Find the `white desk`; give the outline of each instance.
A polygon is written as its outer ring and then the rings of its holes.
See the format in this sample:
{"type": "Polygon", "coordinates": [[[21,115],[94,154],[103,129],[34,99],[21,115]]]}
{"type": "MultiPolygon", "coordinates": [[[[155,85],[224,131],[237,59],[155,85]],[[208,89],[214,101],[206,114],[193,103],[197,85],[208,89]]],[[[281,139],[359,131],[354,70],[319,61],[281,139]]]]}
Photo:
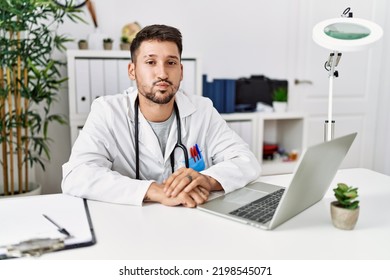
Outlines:
{"type": "MultiPolygon", "coordinates": [[[[209,260],[214,259],[224,260],[230,259],[390,259],[390,177],[365,169],[350,169],[339,171],[329,191],[324,199],[307,210],[272,231],[266,231],[215,216],[198,210],[179,207],[172,208],[156,204],[150,204],[143,207],[117,205],[92,201],[88,201],[98,244],[91,247],[63,251],[44,255],[43,259],[168,259],[172,260],[185,259],[209,260]],[[353,231],[344,231],[335,228],[331,225],[329,204],[333,199],[332,189],[338,182],[344,182],[359,188],[361,210],[357,226],[353,231]]],[[[262,181],[287,185],[292,175],[261,177],[262,181]]]]}

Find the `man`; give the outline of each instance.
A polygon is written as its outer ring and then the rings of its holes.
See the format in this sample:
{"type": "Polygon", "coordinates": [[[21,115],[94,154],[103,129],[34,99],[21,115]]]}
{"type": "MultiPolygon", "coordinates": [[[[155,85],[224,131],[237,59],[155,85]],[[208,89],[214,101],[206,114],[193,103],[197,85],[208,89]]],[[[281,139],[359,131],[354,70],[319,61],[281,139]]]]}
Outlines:
{"type": "Polygon", "coordinates": [[[62,189],[64,193],[95,200],[126,204],[141,205],[145,201],[157,202],[170,206],[183,205],[187,207],[194,207],[205,202],[211,191],[222,190],[229,192],[241,187],[260,176],[260,167],[255,157],[250,151],[247,144],[231,130],[223,119],[213,107],[211,101],[203,97],[185,93],[178,89],[183,76],[183,67],[181,63],[182,39],[180,31],[175,28],[163,25],[153,25],[144,28],[137,35],[130,46],[131,58],[128,68],[129,78],[136,81],[137,89],[130,88],[122,94],[100,97],[93,102],[89,116],[73,147],[69,161],[63,165],[62,189]]]}

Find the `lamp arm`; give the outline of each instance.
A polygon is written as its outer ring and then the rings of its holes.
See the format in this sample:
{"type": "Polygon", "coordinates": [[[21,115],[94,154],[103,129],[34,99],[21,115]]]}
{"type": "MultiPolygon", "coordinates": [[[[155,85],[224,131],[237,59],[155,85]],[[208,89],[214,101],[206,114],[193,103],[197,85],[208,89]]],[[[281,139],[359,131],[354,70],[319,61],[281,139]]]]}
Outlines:
{"type": "Polygon", "coordinates": [[[325,123],[325,141],[329,141],[333,139],[334,137],[334,126],[335,122],[332,117],[333,113],[333,86],[334,78],[338,76],[338,72],[334,70],[338,64],[339,61],[342,54],[335,51],[334,52],[330,54],[329,58],[326,64],[326,68],[331,67],[328,69],[329,73],[329,82],[328,103],[328,119],[325,123]]]}

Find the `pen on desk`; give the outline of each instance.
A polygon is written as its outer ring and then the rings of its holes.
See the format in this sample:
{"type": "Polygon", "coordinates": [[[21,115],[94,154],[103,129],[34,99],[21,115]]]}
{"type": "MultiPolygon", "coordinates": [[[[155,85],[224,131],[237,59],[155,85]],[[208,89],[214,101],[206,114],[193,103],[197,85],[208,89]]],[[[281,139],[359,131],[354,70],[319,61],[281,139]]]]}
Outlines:
{"type": "Polygon", "coordinates": [[[44,214],[42,214],[44,218],[45,218],[49,221],[54,225],[55,225],[60,233],[64,234],[69,237],[71,237],[71,234],[64,228],[59,225],[53,220],[51,218],[44,214]]]}

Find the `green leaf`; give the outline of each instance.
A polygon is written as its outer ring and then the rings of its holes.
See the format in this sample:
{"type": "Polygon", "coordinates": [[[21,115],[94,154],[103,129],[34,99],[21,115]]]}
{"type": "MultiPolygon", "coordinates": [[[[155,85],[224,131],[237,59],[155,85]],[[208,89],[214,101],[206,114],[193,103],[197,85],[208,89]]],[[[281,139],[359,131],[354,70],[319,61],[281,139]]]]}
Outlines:
{"type": "Polygon", "coordinates": [[[339,203],[345,208],[350,209],[354,209],[358,207],[359,201],[355,200],[358,196],[358,188],[355,188],[351,187],[344,183],[337,183],[337,188],[333,189],[336,198],[339,203]]]}
{"type": "Polygon", "coordinates": [[[65,51],[65,44],[73,40],[70,36],[59,34],[58,28],[67,17],[76,22],[86,22],[82,17],[82,10],[70,7],[63,9],[51,0],[0,0],[0,66],[4,69],[13,69],[20,57],[22,68],[27,68],[29,78],[25,81],[23,71],[21,78],[15,78],[11,70],[11,81],[7,80],[6,74],[1,78],[5,86],[0,89],[0,98],[7,99],[9,94],[13,94],[10,98],[14,99],[14,93],[19,87],[23,103],[26,98],[27,107],[20,117],[15,117],[15,108],[6,106],[6,113],[0,123],[0,142],[14,143],[14,150],[24,150],[26,146],[18,146],[15,138],[10,135],[9,130],[18,127],[23,128],[22,143],[30,143],[23,160],[30,165],[37,164],[44,168],[46,161],[50,159],[50,151],[49,124],[53,122],[63,124],[67,122],[62,116],[50,113],[51,105],[58,100],[59,90],[67,78],[62,76],[61,68],[66,62],[53,58],[53,53],[57,51],[65,51]],[[21,35],[20,41],[16,35],[19,31],[21,35]],[[25,126],[29,132],[25,135],[25,126]],[[11,118],[8,109],[12,114],[11,118]]]}
{"type": "Polygon", "coordinates": [[[358,196],[356,192],[357,191],[347,191],[349,192],[345,192],[344,195],[349,198],[353,198],[352,199],[357,197],[358,196]]]}
{"type": "Polygon", "coordinates": [[[347,185],[343,183],[338,183],[337,185],[340,190],[344,192],[348,190],[348,185],[347,185]]]}

